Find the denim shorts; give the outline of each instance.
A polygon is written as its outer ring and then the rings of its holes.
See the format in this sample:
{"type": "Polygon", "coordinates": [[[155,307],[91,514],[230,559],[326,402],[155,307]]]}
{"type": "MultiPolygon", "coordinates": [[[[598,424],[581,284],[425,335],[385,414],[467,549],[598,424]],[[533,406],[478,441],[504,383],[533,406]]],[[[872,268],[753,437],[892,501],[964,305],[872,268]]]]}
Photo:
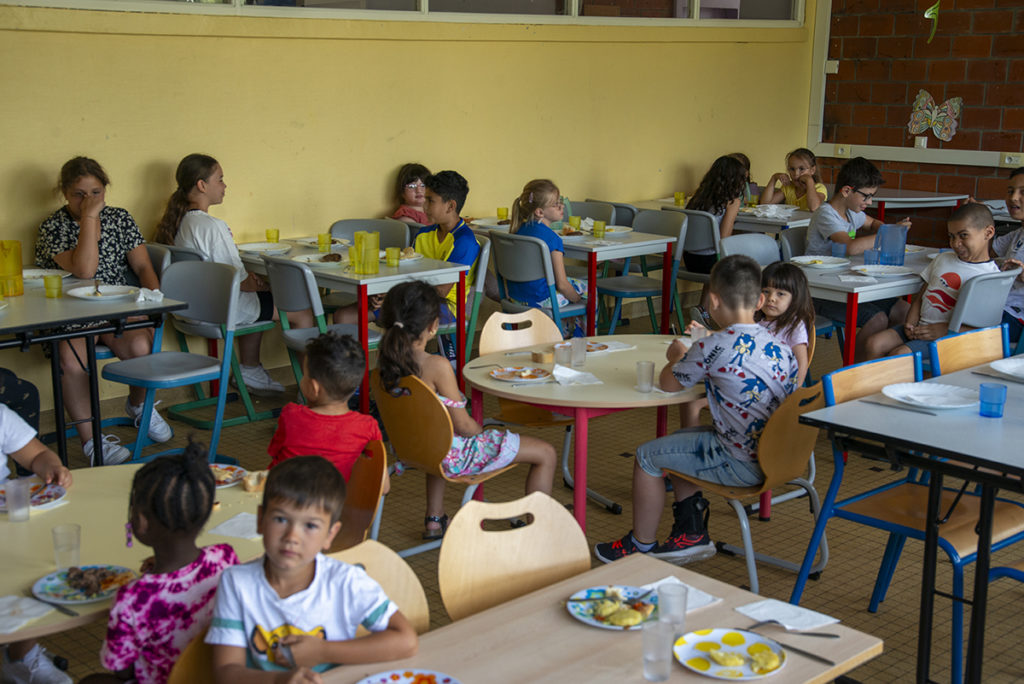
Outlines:
{"type": "Polygon", "coordinates": [[[931,340],[909,339],[906,334],[904,325],[890,327],[900,338],[903,344],[909,348],[911,352],[920,352],[925,360],[929,359],[931,340]]]}
{"type": "MultiPolygon", "coordinates": [[[[870,302],[858,302],[857,327],[862,327],[877,314],[882,313],[888,316],[890,311],[899,300],[898,298],[894,298],[870,302]]],[[[846,303],[813,298],[812,300],[816,313],[830,319],[838,325],[845,326],[846,320],[846,303]]]]}
{"type": "Polygon", "coordinates": [[[721,444],[717,434],[711,426],[700,426],[680,430],[672,434],[646,443],[637,449],[636,458],[641,468],[650,476],[661,477],[663,469],[689,475],[698,479],[727,486],[747,487],[760,485],[764,480],[764,474],[756,462],[741,461],[735,458],[721,444]]]}

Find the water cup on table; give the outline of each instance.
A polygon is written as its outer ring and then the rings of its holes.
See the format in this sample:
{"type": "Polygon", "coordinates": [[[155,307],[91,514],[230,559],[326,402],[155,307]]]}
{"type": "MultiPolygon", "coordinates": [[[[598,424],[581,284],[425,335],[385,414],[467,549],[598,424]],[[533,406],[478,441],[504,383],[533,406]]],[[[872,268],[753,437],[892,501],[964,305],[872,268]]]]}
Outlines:
{"type": "Polygon", "coordinates": [[[10,479],[5,483],[6,501],[9,522],[21,522],[28,521],[30,516],[30,507],[31,485],[28,478],[19,478],[17,479],[10,479]]]}
{"type": "Polygon", "coordinates": [[[687,633],[685,627],[688,595],[688,588],[682,584],[665,582],[658,587],[658,613],[659,621],[673,625],[673,640],[687,633]]]}
{"type": "Polygon", "coordinates": [[[559,343],[554,346],[554,362],[555,364],[567,367],[571,365],[572,359],[572,346],[571,342],[562,342],[564,343],[559,343]]]}
{"type": "Polygon", "coordinates": [[[330,251],[332,242],[331,232],[317,233],[317,248],[320,253],[326,253],[330,251]]]}
{"type": "Polygon", "coordinates": [[[568,219],[569,226],[574,230],[579,230],[581,225],[581,216],[569,216],[568,219]]]}
{"type": "Polygon", "coordinates": [[[80,565],[80,547],[81,527],[77,524],[63,524],[52,527],[52,537],[57,570],[63,570],[80,565]]]}
{"type": "Polygon", "coordinates": [[[496,211],[498,220],[500,221],[508,219],[509,213],[509,209],[506,207],[498,207],[496,211]]]}
{"type": "Polygon", "coordinates": [[[606,227],[606,222],[604,221],[595,220],[593,223],[593,237],[596,239],[602,239],[605,237],[606,227]]]}
{"type": "Polygon", "coordinates": [[[1007,392],[1007,386],[999,383],[981,383],[979,388],[980,410],[980,416],[987,417],[1001,418],[1003,415],[1007,392]]]}
{"type": "Polygon", "coordinates": [[[682,207],[686,204],[686,192],[678,191],[674,193],[674,205],[682,207]]]}
{"type": "Polygon", "coordinates": [[[24,291],[21,244],[19,240],[0,240],[0,295],[6,297],[23,295],[24,291]]]}
{"type": "Polygon", "coordinates": [[[265,234],[266,242],[271,243],[279,243],[280,234],[279,229],[270,228],[272,229],[266,229],[265,234]]]}
{"type": "Polygon", "coordinates": [[[644,393],[649,393],[653,391],[654,375],[654,361],[639,361],[636,363],[637,383],[637,391],[644,393]]]}
{"type": "Polygon", "coordinates": [[[401,249],[397,247],[387,247],[385,251],[386,259],[386,265],[389,267],[397,267],[400,265],[401,255],[401,249]]]}
{"type": "Polygon", "coordinates": [[[43,277],[44,290],[45,290],[45,298],[58,298],[62,296],[62,291],[63,277],[60,275],[47,275],[43,277]]]}
{"type": "Polygon", "coordinates": [[[876,265],[880,263],[880,259],[881,253],[879,249],[868,249],[864,251],[864,265],[876,265]]]}
{"type": "Polygon", "coordinates": [[[359,273],[360,253],[358,247],[352,245],[348,247],[348,257],[350,266],[355,272],[359,273]]]}
{"type": "Polygon", "coordinates": [[[585,338],[580,337],[576,337],[571,340],[571,366],[574,368],[582,368],[585,364],[587,342],[585,338]]]}
{"type": "Polygon", "coordinates": [[[831,256],[839,258],[845,258],[847,255],[847,246],[845,243],[831,242],[831,256]]]}
{"type": "Polygon", "coordinates": [[[666,681],[671,674],[672,648],[675,639],[673,624],[657,620],[647,620],[642,626],[643,658],[643,671],[645,680],[655,682],[666,681]]]}

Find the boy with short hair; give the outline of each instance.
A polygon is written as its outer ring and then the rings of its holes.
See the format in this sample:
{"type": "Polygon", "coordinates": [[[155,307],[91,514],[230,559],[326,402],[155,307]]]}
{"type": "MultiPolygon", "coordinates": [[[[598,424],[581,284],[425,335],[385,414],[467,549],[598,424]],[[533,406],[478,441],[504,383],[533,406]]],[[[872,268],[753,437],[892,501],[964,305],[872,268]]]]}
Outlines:
{"type": "Polygon", "coordinates": [[[963,285],[972,278],[987,273],[997,272],[999,268],[990,257],[990,244],[995,232],[994,222],[991,212],[985,205],[972,203],[963,205],[955,210],[948,221],[948,232],[951,251],[938,254],[920,275],[926,282],[913,299],[904,325],[896,326],[873,335],[866,341],[867,356],[871,359],[913,352],[927,353],[930,342],[948,334],[948,325],[963,285]]]}
{"type": "Polygon", "coordinates": [[[258,509],[258,531],[262,534],[265,553],[260,559],[226,569],[220,580],[213,619],[205,642],[212,644],[215,679],[220,683],[321,681],[317,673],[341,663],[365,663],[406,658],[416,653],[418,641],[415,629],[364,570],[322,555],[340,529],[340,518],[345,496],[345,483],[337,469],[319,455],[290,458],[269,471],[262,504],[258,509]],[[371,632],[367,637],[355,638],[360,624],[371,632]]]}
{"type": "Polygon", "coordinates": [[[709,312],[723,327],[687,348],[679,339],[672,342],[667,353],[668,364],[661,371],[660,388],[673,392],[704,382],[713,425],[688,428],[644,444],[637,450],[633,480],[633,530],[620,540],[596,545],[594,554],[606,563],[639,551],[679,564],[710,557],[716,552],[707,532],[708,501],[703,498],[699,486],[677,477],[672,477],[675,502],[673,506],[674,524],[668,540],[658,546],[656,536],[664,501],[663,468],[723,484],[743,487],[759,485],[765,478],[757,462],[758,439],[771,414],[794,389],[799,366],[790,348],[754,320],[754,313],[763,303],[760,266],[749,257],[737,255],[721,259],[711,270],[709,286],[709,312]]]}

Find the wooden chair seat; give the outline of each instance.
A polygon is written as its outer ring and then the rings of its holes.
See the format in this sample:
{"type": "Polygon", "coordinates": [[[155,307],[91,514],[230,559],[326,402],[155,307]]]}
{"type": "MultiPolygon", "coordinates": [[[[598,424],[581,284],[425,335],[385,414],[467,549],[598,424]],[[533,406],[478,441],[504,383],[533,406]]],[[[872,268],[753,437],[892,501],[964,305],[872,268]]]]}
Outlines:
{"type": "Polygon", "coordinates": [[[366,540],[381,503],[387,468],[387,458],[383,443],[377,439],[367,444],[367,453],[356,460],[349,477],[346,488],[346,496],[341,517],[341,530],[330,547],[331,552],[341,551],[354,546],[366,540]]]}
{"type": "Polygon", "coordinates": [[[173,666],[167,680],[167,684],[214,684],[215,680],[213,673],[213,646],[204,642],[208,627],[189,642],[173,666]]]}

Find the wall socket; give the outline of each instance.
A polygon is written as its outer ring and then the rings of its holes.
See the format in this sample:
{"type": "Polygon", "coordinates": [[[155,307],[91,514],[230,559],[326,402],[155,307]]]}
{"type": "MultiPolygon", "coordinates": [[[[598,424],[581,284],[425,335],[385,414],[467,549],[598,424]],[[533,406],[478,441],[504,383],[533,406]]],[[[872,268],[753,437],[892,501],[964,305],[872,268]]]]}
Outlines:
{"type": "Polygon", "coordinates": [[[927,136],[916,136],[914,146],[917,149],[926,149],[928,145],[928,140],[927,136]]]}
{"type": "Polygon", "coordinates": [[[847,159],[850,158],[851,150],[851,146],[843,144],[838,144],[834,146],[834,151],[833,156],[836,158],[843,158],[847,159]]]}
{"type": "Polygon", "coordinates": [[[999,166],[1005,168],[1015,168],[1024,166],[1024,153],[1017,153],[1006,152],[1000,153],[999,166]]]}

